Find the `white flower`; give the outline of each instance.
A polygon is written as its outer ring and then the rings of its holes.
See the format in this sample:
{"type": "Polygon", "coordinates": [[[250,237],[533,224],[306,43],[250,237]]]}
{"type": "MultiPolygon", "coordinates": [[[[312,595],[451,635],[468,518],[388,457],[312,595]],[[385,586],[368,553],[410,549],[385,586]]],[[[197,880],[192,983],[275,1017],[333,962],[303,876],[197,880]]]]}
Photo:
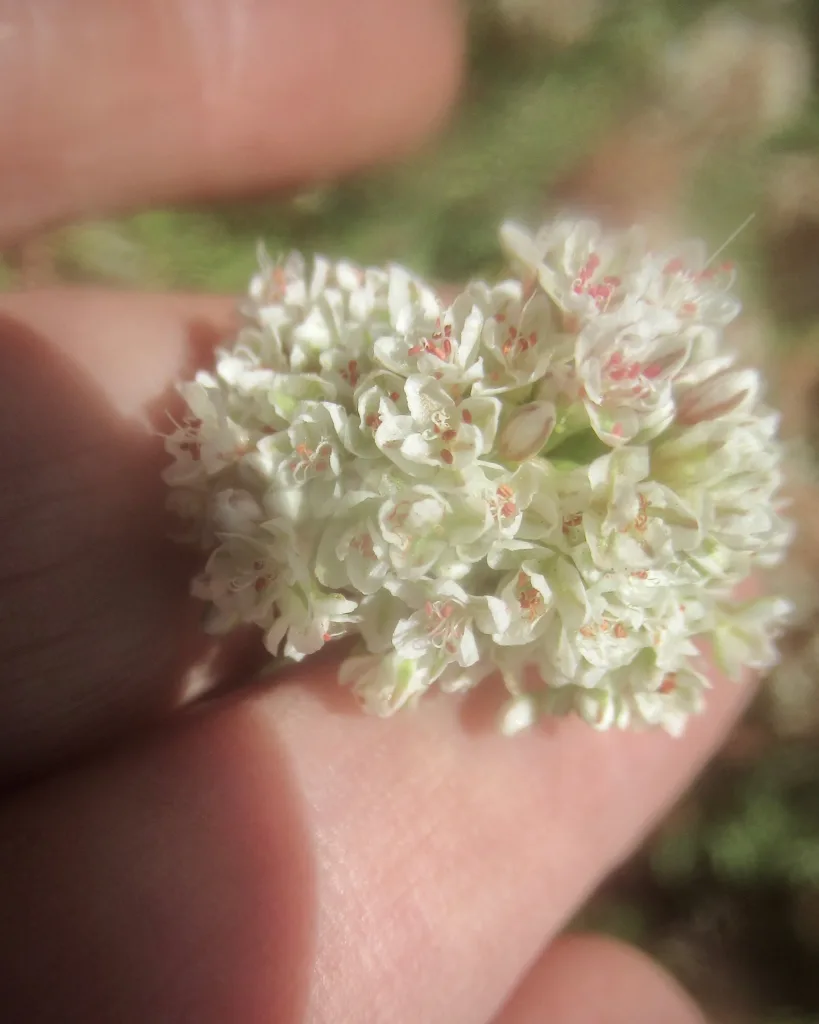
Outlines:
{"type": "Polygon", "coordinates": [[[687,609],[673,591],[664,591],[651,607],[636,607],[625,603],[617,593],[590,595],[591,614],[587,622],[581,627],[575,640],[576,649],[582,660],[577,673],[577,680],[581,685],[597,687],[607,680],[614,669],[630,666],[631,686],[635,686],[633,674],[638,671],[642,686],[658,672],[673,671],[685,658],[696,654],[687,620],[687,609]]]}
{"type": "Polygon", "coordinates": [[[443,579],[427,586],[405,591],[410,607],[418,605],[418,610],[397,624],[393,638],[394,649],[402,657],[412,659],[429,671],[433,679],[438,677],[447,665],[454,663],[465,669],[477,663],[480,655],[475,630],[492,635],[506,625],[508,614],[504,603],[495,597],[471,597],[456,583],[443,579]]]}
{"type": "Polygon", "coordinates": [[[471,295],[467,292],[461,294],[447,310],[439,309],[432,320],[428,310],[421,307],[409,307],[403,317],[397,318],[397,328],[395,333],[376,339],[373,350],[375,358],[387,369],[404,377],[423,376],[442,381],[449,389],[459,389],[481,378],[483,369],[480,359],[480,341],[485,317],[471,295]]]}
{"type": "Polygon", "coordinates": [[[519,570],[514,572],[507,578],[500,591],[499,596],[508,610],[509,620],[505,627],[494,634],[493,639],[498,645],[521,645],[529,643],[538,638],[542,634],[549,622],[549,614],[552,610],[553,602],[552,592],[548,582],[536,563],[523,561],[519,570]]]}
{"type": "Polygon", "coordinates": [[[322,585],[333,589],[352,588],[363,595],[371,594],[382,588],[391,571],[387,558],[387,545],[377,525],[378,499],[363,500],[354,508],[352,516],[331,519],[325,528],[316,555],[316,577],[322,585]]]}
{"type": "Polygon", "coordinates": [[[284,656],[297,661],[317,651],[326,643],[346,635],[357,622],[355,614],[358,603],[339,593],[325,591],[317,586],[304,586],[297,584],[278,588],[276,598],[277,617],[266,633],[265,644],[272,653],[277,654],[284,639],[284,656]]]}
{"type": "MultiPolygon", "coordinates": [[[[463,557],[460,553],[464,546],[481,534],[485,527],[485,520],[480,518],[478,510],[466,503],[461,496],[454,495],[449,500],[431,486],[416,485],[397,492],[381,505],[378,516],[381,533],[386,543],[386,558],[398,578],[405,580],[420,579],[435,570],[436,574],[454,576],[463,575],[454,567],[463,557]]],[[[470,560],[467,556],[463,572],[468,570],[470,560]]]]}
{"type": "Polygon", "coordinates": [[[317,256],[309,266],[300,254],[292,253],[282,261],[274,261],[259,247],[259,273],[253,278],[243,310],[251,323],[242,331],[263,363],[281,371],[322,372],[336,378],[330,382],[338,388],[350,361],[369,359],[373,341],[395,326],[411,304],[421,313],[433,316],[440,306],[433,290],[403,268],[362,268],[345,261],[334,263],[317,256]]]}
{"type": "Polygon", "coordinates": [[[342,406],[327,402],[304,402],[299,404],[289,429],[263,438],[258,442],[257,453],[249,462],[267,477],[278,477],[284,485],[301,485],[317,479],[323,480],[339,477],[345,452],[339,436],[345,432],[347,415],[342,406]]]}
{"type": "Polygon", "coordinates": [[[331,348],[321,354],[320,359],[322,377],[332,384],[334,396],[343,396],[347,398],[355,393],[361,380],[372,371],[372,363],[366,354],[353,347],[346,347],[342,349],[331,348]]]}
{"type": "Polygon", "coordinates": [[[339,683],[352,686],[367,710],[382,717],[390,716],[405,705],[415,702],[431,685],[429,674],[412,659],[403,658],[396,652],[386,655],[376,654],[349,657],[342,664],[339,671],[339,683]]]}
{"type": "Polygon", "coordinates": [[[654,257],[642,291],[642,298],[655,306],[674,312],[682,321],[702,323],[722,327],[734,320],[742,308],[739,300],[730,293],[735,277],[734,267],[728,261],[713,265],[702,241],[690,240],[672,251],[654,257]]]}
{"type": "Polygon", "coordinates": [[[780,449],[773,437],[777,421],[772,417],[705,419],[683,431],[673,431],[652,452],[652,474],[657,480],[669,485],[690,505],[698,504],[703,532],[703,546],[691,555],[704,573],[739,580],[750,572],[753,561],[762,566],[775,565],[781,558],[790,538],[791,528],[782,515],[776,495],[781,484],[780,449]]]}
{"type": "Polygon", "coordinates": [[[298,253],[291,253],[284,260],[273,261],[262,244],[257,249],[259,272],[252,278],[249,289],[249,303],[245,308],[254,313],[264,322],[271,319],[274,323],[293,310],[302,310],[321,294],[327,280],[329,269],[328,262],[320,258],[316,259],[311,273],[309,273],[304,258],[298,253]]]}
{"type": "Polygon", "coordinates": [[[192,486],[222,472],[238,457],[246,453],[249,445],[249,433],[228,417],[223,394],[206,375],[202,374],[197,382],[181,385],[179,391],[191,411],[184,421],[165,441],[166,450],[175,460],[164,472],[164,479],[171,486],[192,486]]]}
{"type": "Polygon", "coordinates": [[[671,673],[637,672],[630,666],[615,672],[608,683],[592,689],[566,687],[568,698],[560,712],[574,711],[594,728],[600,730],[612,728],[633,729],[660,727],[673,736],[679,736],[683,733],[689,717],[704,710],[705,694],[711,685],[703,674],[687,666],[671,673]],[[651,680],[648,688],[644,688],[647,680],[651,680]]]}
{"type": "Polygon", "coordinates": [[[644,234],[638,230],[606,235],[595,222],[561,218],[541,228],[534,237],[517,225],[509,223],[501,228],[501,241],[514,260],[537,278],[542,288],[564,312],[588,319],[615,311],[628,319],[651,316],[659,325],[673,326],[675,320],[690,323],[704,323],[722,327],[736,317],[741,305],[729,292],[734,280],[733,265],[723,262],[713,267],[702,242],[688,241],[672,252],[655,254],[649,252],[644,234]]]}
{"type": "Polygon", "coordinates": [[[381,301],[386,309],[389,324],[396,328],[405,323],[410,309],[416,315],[420,315],[430,320],[435,318],[440,314],[441,302],[434,290],[422,280],[404,268],[393,264],[388,267],[386,273],[386,288],[381,293],[381,301]]]}
{"type": "Polygon", "coordinates": [[[690,354],[691,342],[683,332],[667,335],[646,334],[639,323],[623,325],[606,317],[599,317],[587,325],[578,336],[575,357],[577,379],[592,426],[599,437],[608,444],[616,446],[633,441],[644,442],[658,435],[670,425],[676,416],[672,382],[685,364],[690,354]]]}
{"type": "Polygon", "coordinates": [[[289,358],[281,354],[278,339],[273,346],[266,337],[252,345],[247,341],[247,332],[243,332],[243,341],[231,352],[222,352],[217,355],[216,373],[228,403],[229,412],[241,422],[251,423],[263,434],[282,429],[290,423],[301,403],[307,401],[332,401],[336,396],[338,389],[335,382],[316,373],[292,372],[289,358]]]}
{"type": "Polygon", "coordinates": [[[718,664],[731,678],[738,679],[745,669],[767,670],[777,661],[775,642],[791,614],[790,603],[780,598],[761,598],[738,604],[721,604],[717,609],[713,635],[714,653],[718,664]]]}
{"type": "Polygon", "coordinates": [[[673,672],[663,672],[655,688],[649,692],[635,691],[631,697],[632,724],[661,727],[674,736],[681,736],[690,717],[704,710],[705,696],[710,687],[707,676],[690,665],[686,665],[673,672]]]}
{"type": "MultiPolygon", "coordinates": [[[[514,261],[537,279],[544,291],[563,312],[575,318],[591,318],[626,307],[628,314],[633,297],[630,289],[646,268],[646,245],[643,233],[637,230],[613,236],[605,235],[598,224],[592,221],[561,218],[542,227],[533,237],[520,226],[508,222],[501,227],[501,242],[514,261]]],[[[579,319],[569,319],[568,324],[575,327],[579,319]]]]}
{"type": "Polygon", "coordinates": [[[490,566],[495,567],[512,540],[528,525],[530,538],[542,539],[548,528],[540,529],[542,515],[553,524],[557,522],[557,502],[550,475],[546,466],[529,462],[517,467],[514,472],[490,463],[483,463],[472,468],[464,478],[464,489],[467,493],[456,541],[459,554],[469,562],[477,562],[485,558],[490,566]]]}
{"type": "Polygon", "coordinates": [[[439,380],[418,374],[407,379],[403,390],[409,414],[395,415],[386,403],[382,403],[381,422],[375,433],[375,441],[380,450],[410,475],[430,477],[430,470],[448,469],[462,470],[473,464],[478,457],[491,451],[497,429],[501,407],[497,398],[470,398],[457,402],[439,380]]]}
{"type": "Polygon", "coordinates": [[[577,654],[584,663],[578,669],[579,685],[595,687],[606,678],[611,671],[632,663],[640,651],[651,645],[644,633],[643,617],[629,609],[623,609],[625,614],[618,618],[602,613],[580,629],[574,643],[577,654]]]}
{"type": "Polygon", "coordinates": [[[791,533],[779,494],[782,475],[776,416],[761,403],[759,374],[735,365],[722,333],[740,306],[728,292],[733,272],[694,243],[657,255],[639,230],[609,234],[593,222],[561,217],[533,235],[506,225],[502,238],[526,279],[469,283],[448,307],[429,286],[401,267],[370,268],[295,255],[274,262],[262,251],[235,343],[217,351],[215,369],[180,389],[189,411],[166,440],[171,505],[184,520],[184,535],[209,553],[192,592],[209,603],[205,628],[220,633],[255,622],[271,651],[299,661],[338,637],[355,636],[360,645],[339,672],[370,711],[383,716],[412,705],[433,685],[448,693],[464,692],[496,676],[512,696],[501,717],[502,732],[519,732],[546,714],[575,714],[596,728],[662,728],[677,736],[703,706],[708,683],[699,666],[700,648],[709,644],[728,673],[771,665],[787,608],[775,598],[739,605],[730,596],[741,579],[782,559],[791,533]]]}
{"type": "Polygon", "coordinates": [[[209,517],[217,535],[251,535],[266,517],[264,507],[256,497],[248,490],[228,488],[212,495],[208,511],[209,517]]]}
{"type": "Polygon", "coordinates": [[[515,539],[503,545],[498,544],[488,557],[489,566],[504,573],[498,580],[499,595],[507,603],[509,624],[507,630],[518,624],[506,637],[496,636],[496,642],[503,646],[525,643],[542,634],[544,627],[550,623],[547,613],[555,611],[561,624],[572,631],[576,630],[587,620],[589,611],[586,588],[580,575],[569,559],[549,547],[515,539]]]}
{"type": "Polygon", "coordinates": [[[275,355],[270,359],[253,347],[238,344],[233,351],[217,351],[216,356],[214,374],[233,408],[239,411],[246,411],[245,398],[258,390],[265,388],[274,378],[277,373],[287,373],[289,368],[285,359],[280,361],[275,355]]]}
{"type": "Polygon", "coordinates": [[[496,394],[525,386],[543,378],[555,355],[561,353],[560,337],[556,332],[551,304],[545,295],[536,293],[526,299],[521,285],[517,282],[504,282],[501,286],[481,292],[473,287],[472,293],[481,300],[481,306],[489,313],[483,327],[482,342],[484,377],[475,383],[475,393],[496,394]]]}
{"type": "Polygon", "coordinates": [[[588,484],[569,498],[564,521],[565,533],[570,545],[575,536],[571,531],[581,526],[591,563],[601,570],[636,570],[663,569],[686,552],[696,549],[700,539],[700,526],[695,513],[670,489],[649,479],[650,460],[647,448],[629,448],[616,451],[595,461],[587,471],[588,484]]]}
{"type": "Polygon", "coordinates": [[[389,419],[408,413],[404,393],[405,379],[388,371],[378,370],[370,373],[360,381],[353,397],[358,417],[353,416],[348,420],[345,441],[346,445],[354,454],[366,458],[377,458],[380,454],[379,448],[376,442],[376,433],[385,418],[389,419]]]}
{"type": "Polygon", "coordinates": [[[251,622],[264,626],[271,618],[276,598],[276,585],[279,574],[278,557],[279,553],[274,546],[272,537],[266,537],[260,531],[250,536],[229,536],[213,551],[202,574],[195,578],[192,590],[194,596],[209,600],[212,604],[207,622],[208,631],[217,634],[226,633],[244,622],[251,622]]]}

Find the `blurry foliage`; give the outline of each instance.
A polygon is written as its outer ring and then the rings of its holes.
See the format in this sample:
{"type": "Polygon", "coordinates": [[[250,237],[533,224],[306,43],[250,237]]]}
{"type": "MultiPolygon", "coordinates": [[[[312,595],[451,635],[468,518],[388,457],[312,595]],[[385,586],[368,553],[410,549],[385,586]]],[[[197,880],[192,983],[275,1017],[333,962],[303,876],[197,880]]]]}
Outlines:
{"type": "MultiPolygon", "coordinates": [[[[294,196],[181,209],[155,209],[127,217],[66,226],[45,238],[59,280],[226,292],[242,290],[255,264],[255,247],[261,238],[272,252],[294,247],[374,264],[396,258],[435,280],[450,281],[500,270],[495,227],[506,215],[534,219],[545,208],[552,185],[612,127],[653,96],[653,60],[670,39],[713,5],[706,0],[612,0],[593,34],[583,43],[561,50],[532,34],[516,33],[499,18],[491,0],[475,0],[472,20],[469,74],[459,112],[444,137],[412,160],[339,183],[316,184],[294,196]]],[[[717,1016],[727,1005],[744,1007],[740,1019],[776,1024],[819,1024],[819,989],[810,965],[819,962],[819,747],[813,734],[787,741],[776,735],[772,718],[758,702],[752,726],[765,740],[741,759],[723,756],[641,852],[577,919],[646,946],[686,980],[717,1016]]],[[[780,152],[819,153],[819,101],[817,97],[790,125],[762,146],[733,144],[713,152],[687,186],[687,222],[716,246],[762,204],[768,163],[780,152]]],[[[743,267],[745,294],[757,300],[765,291],[764,236],[758,218],[730,248],[743,267]]],[[[748,0],[730,5],[763,17],[787,10],[819,42],[819,4],[813,0],[748,0]]],[[[20,276],[19,252],[0,262],[0,288],[13,286],[20,276]]],[[[779,345],[802,335],[779,325],[779,345]]]]}
{"type": "MultiPolygon", "coordinates": [[[[469,274],[494,273],[501,269],[495,231],[500,220],[509,215],[533,218],[542,210],[551,184],[634,104],[651,94],[653,58],[680,24],[690,20],[703,3],[618,0],[587,42],[562,50],[551,49],[541,40],[513,34],[496,16],[491,2],[477,3],[471,36],[470,74],[456,119],[439,143],[401,166],[371,172],[341,183],[314,186],[299,196],[184,209],[152,210],[121,219],[69,226],[51,238],[57,271],[62,279],[198,290],[241,291],[254,264],[256,242],[262,238],[272,252],[293,247],[373,264],[396,258],[435,279],[455,281],[469,274]]],[[[692,221],[712,239],[726,237],[756,204],[760,165],[735,152],[727,167],[716,164],[691,188],[692,221]]],[[[743,257],[750,244],[745,237],[736,256],[743,257]]]]}
{"type": "Polygon", "coordinates": [[[801,152],[806,150],[813,151],[819,150],[819,96],[802,111],[800,115],[768,143],[773,152],[801,152]]]}
{"type": "Polygon", "coordinates": [[[709,781],[709,814],[672,820],[657,836],[650,851],[650,866],[659,881],[677,885],[704,871],[719,881],[753,884],[819,887],[819,748],[812,742],[775,745],[751,765],[716,767],[709,781]]]}

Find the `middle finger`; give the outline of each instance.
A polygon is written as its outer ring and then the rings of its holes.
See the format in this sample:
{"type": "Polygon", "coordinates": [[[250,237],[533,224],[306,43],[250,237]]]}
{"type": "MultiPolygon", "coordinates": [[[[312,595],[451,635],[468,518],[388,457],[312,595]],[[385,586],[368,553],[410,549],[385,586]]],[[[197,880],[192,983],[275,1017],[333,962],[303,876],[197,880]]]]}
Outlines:
{"type": "Polygon", "coordinates": [[[57,1021],[67,1005],[86,1023],[144,1024],[145,1020],[280,1022],[388,1021],[392,1024],[480,1022],[500,1007],[523,970],[605,872],[620,860],[711,753],[741,704],[743,691],[716,678],[710,709],[679,742],[662,735],[600,735],[575,720],[506,741],[487,728],[492,693],[466,701],[432,697],[415,712],[384,721],[361,715],[335,685],[332,668],[303,667],[271,691],[210,708],[122,754],[19,795],[0,817],[0,903],[5,909],[0,945],[0,991],[25,1024],[57,1021]],[[49,964],[49,985],[42,986],[42,963],[49,964]]]}

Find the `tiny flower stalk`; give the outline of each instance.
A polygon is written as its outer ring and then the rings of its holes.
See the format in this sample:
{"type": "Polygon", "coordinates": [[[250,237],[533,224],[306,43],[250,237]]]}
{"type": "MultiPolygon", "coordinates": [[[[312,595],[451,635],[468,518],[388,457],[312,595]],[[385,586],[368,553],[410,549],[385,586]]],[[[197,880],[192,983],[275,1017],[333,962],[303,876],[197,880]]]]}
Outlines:
{"type": "Polygon", "coordinates": [[[402,267],[368,268],[293,255],[276,261],[262,250],[235,341],[218,352],[214,369],[179,387],[189,412],[167,437],[169,504],[181,521],[180,536],[200,544],[207,557],[192,592],[207,603],[206,629],[219,634],[253,622],[273,655],[298,661],[343,636],[358,639],[338,676],[372,713],[386,717],[416,704],[431,687],[458,693],[493,680],[510,692],[498,726],[507,735],[526,729],[544,715],[578,715],[596,729],[660,727],[677,736],[704,704],[709,682],[697,666],[700,643],[709,643],[724,671],[738,677],[744,665],[764,670],[776,658],[775,641],[789,610],[778,598],[737,605],[733,588],[754,570],[781,560],[792,532],[780,509],[781,461],[776,415],[762,404],[759,375],[736,366],[723,341],[724,328],[739,312],[730,264],[715,265],[698,242],[653,253],[639,230],[610,235],[590,221],[559,218],[534,233],[505,224],[500,235],[518,277],[472,282],[448,305],[430,286],[402,267]]]}

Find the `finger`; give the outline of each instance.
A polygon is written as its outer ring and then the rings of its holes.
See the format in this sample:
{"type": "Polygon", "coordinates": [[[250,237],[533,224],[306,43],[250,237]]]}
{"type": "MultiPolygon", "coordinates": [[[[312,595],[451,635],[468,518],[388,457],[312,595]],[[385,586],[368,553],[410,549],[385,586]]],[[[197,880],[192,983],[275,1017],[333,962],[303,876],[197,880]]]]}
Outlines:
{"type": "Polygon", "coordinates": [[[523,970],[596,884],[627,852],[703,763],[738,710],[743,692],[717,679],[711,709],[679,742],[662,735],[600,735],[575,720],[508,741],[484,728],[453,699],[427,699],[416,712],[385,721],[360,715],[338,690],[330,668],[310,679],[308,666],[272,690],[210,710],[130,751],[21,794],[0,818],[0,900],[5,918],[0,940],[0,989],[19,1020],[32,1024],[59,1020],[66,1004],[85,1022],[153,1020],[327,1022],[362,1020],[433,1024],[486,1019],[500,1009],[523,970]],[[42,963],[49,964],[49,985],[42,985],[42,963]]]}
{"type": "Polygon", "coordinates": [[[135,295],[102,291],[65,290],[0,296],[0,468],[7,485],[0,489],[0,524],[5,532],[0,555],[0,658],[5,669],[0,686],[0,786],[51,769],[62,761],[154,721],[176,708],[183,697],[257,669],[266,656],[254,628],[250,645],[241,633],[217,644],[203,636],[198,624],[202,608],[188,597],[189,580],[195,570],[194,559],[168,543],[161,472],[165,459],[157,425],[165,430],[175,381],[189,378],[211,359],[214,344],[236,330],[234,298],[135,295]]]}
{"type": "Polygon", "coordinates": [[[680,987],[654,963],[634,949],[605,938],[589,936],[572,936],[559,941],[544,952],[525,978],[509,1003],[495,1020],[495,1024],[635,1024],[705,1024],[702,1014],[680,987]]]}
{"type": "Polygon", "coordinates": [[[178,703],[188,668],[206,654],[195,607],[187,592],[193,564],[165,539],[162,443],[148,422],[151,407],[167,405],[170,381],[189,375],[231,323],[231,301],[68,294],[4,298],[0,306],[0,469],[5,484],[0,491],[0,518],[4,541],[0,549],[0,655],[4,672],[0,687],[0,779],[19,777],[164,714],[178,703]]]}
{"type": "Polygon", "coordinates": [[[301,0],[120,0],[8,0],[0,5],[0,124],[4,133],[0,153],[0,236],[14,237],[50,221],[126,205],[257,189],[309,179],[319,180],[402,151],[435,126],[451,100],[461,72],[461,33],[454,0],[301,0]]]}

